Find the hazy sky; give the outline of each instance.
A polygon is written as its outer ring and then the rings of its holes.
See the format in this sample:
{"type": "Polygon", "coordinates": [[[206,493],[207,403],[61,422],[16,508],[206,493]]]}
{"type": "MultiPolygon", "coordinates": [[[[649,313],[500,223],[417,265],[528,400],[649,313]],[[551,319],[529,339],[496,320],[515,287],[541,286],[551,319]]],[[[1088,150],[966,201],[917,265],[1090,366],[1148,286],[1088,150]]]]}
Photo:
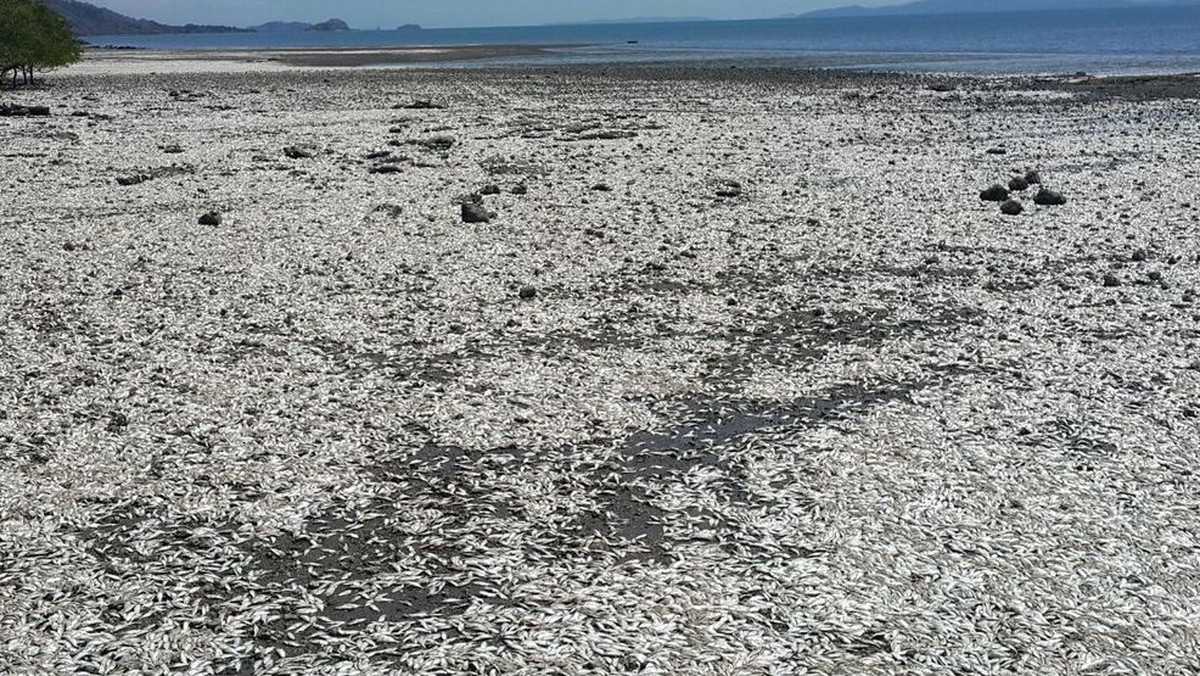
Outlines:
{"type": "Polygon", "coordinates": [[[139,18],[147,18],[169,23],[198,23],[248,25],[274,20],[319,21],[334,17],[342,18],[356,28],[392,27],[404,23],[417,23],[430,27],[542,24],[548,22],[657,16],[700,16],[719,19],[769,17],[846,4],[877,5],[896,4],[899,0],[690,0],[442,0],[436,3],[425,0],[89,0],[94,3],[139,18]]]}

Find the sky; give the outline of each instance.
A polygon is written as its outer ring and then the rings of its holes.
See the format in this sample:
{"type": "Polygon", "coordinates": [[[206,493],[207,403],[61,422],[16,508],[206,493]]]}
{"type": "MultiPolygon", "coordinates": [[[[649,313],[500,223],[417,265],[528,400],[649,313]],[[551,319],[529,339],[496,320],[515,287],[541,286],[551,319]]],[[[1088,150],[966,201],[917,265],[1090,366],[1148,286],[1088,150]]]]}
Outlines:
{"type": "Polygon", "coordinates": [[[554,22],[641,17],[703,17],[717,19],[766,18],[827,7],[854,4],[869,6],[896,4],[899,0],[699,0],[444,0],[437,2],[422,0],[88,0],[93,3],[131,16],[175,24],[196,23],[246,26],[275,20],[316,22],[335,17],[345,20],[355,28],[395,27],[408,22],[428,27],[531,25],[554,22]]]}

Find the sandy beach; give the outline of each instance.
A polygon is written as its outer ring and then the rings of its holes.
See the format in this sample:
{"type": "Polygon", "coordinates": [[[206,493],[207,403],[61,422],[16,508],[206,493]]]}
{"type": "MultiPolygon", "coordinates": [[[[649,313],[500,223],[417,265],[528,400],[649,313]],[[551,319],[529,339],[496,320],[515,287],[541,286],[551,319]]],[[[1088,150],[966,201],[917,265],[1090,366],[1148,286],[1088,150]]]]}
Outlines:
{"type": "Polygon", "coordinates": [[[50,117],[2,116],[0,249],[0,673],[488,674],[1189,674],[1200,670],[1200,113],[1200,78],[965,78],[792,71],[738,66],[383,71],[310,67],[376,62],[358,55],[189,55],[175,59],[112,51],[48,76],[43,88],[0,92],[0,103],[50,106],[50,117]],[[1042,181],[1012,192],[1023,213],[1009,217],[980,191],[1025,176],[1042,181]],[[1035,204],[1042,187],[1066,204],[1035,204]]]}

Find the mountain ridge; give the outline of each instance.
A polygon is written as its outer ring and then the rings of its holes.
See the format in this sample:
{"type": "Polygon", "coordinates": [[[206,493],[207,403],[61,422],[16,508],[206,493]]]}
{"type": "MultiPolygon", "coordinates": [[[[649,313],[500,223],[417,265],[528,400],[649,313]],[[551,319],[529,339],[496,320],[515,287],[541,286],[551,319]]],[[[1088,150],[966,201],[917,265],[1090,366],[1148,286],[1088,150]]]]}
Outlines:
{"type": "Polygon", "coordinates": [[[780,18],[825,18],[871,16],[895,16],[949,14],[973,14],[1065,10],[1122,9],[1200,5],[1200,0],[1163,0],[1159,1],[1107,0],[1006,0],[1002,2],[982,2],[978,0],[916,0],[912,2],[895,5],[865,7],[860,5],[850,5],[816,10],[809,12],[786,15],[780,18]]]}

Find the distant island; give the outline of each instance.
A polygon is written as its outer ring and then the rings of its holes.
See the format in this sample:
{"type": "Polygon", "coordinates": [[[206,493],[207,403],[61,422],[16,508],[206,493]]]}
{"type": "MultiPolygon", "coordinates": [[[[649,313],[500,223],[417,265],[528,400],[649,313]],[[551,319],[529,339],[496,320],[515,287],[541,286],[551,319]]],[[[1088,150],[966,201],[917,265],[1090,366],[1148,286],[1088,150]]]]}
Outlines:
{"type": "Polygon", "coordinates": [[[1017,12],[1052,10],[1080,10],[1126,8],[1145,8],[1149,6],[1175,6],[1200,4],[1200,0],[1163,0],[1159,2],[1128,0],[1007,0],[1000,2],[981,0],[918,0],[902,4],[872,7],[853,5],[817,10],[800,14],[790,14],[779,18],[806,18],[908,15],[1017,12]]]}
{"type": "Polygon", "coordinates": [[[307,30],[321,32],[332,32],[347,31],[351,30],[350,26],[343,20],[334,18],[323,22],[311,25],[307,30]]]}

